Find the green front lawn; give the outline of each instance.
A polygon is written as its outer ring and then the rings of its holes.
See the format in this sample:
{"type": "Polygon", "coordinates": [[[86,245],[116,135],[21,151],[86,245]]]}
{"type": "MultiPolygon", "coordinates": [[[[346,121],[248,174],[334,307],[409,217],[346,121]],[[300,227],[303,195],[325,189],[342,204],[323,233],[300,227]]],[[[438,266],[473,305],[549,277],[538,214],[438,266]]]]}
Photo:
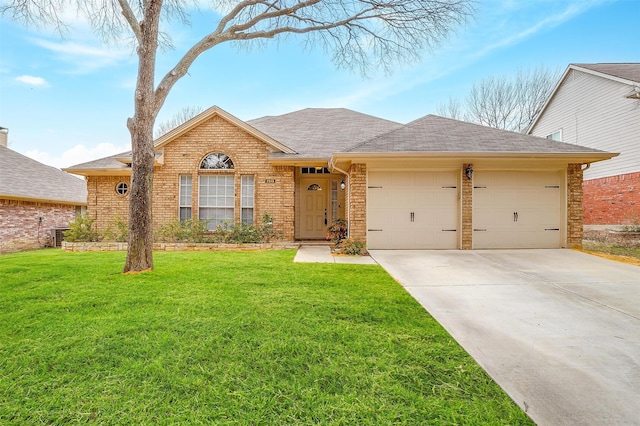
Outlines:
{"type": "Polygon", "coordinates": [[[125,253],[65,253],[57,249],[0,256],[0,424],[222,424],[247,425],[324,424],[384,425],[389,424],[532,424],[527,417],[465,352],[393,279],[377,266],[326,264],[293,264],[294,251],[249,252],[184,252],[155,254],[156,271],[137,275],[121,275],[125,253]]]}

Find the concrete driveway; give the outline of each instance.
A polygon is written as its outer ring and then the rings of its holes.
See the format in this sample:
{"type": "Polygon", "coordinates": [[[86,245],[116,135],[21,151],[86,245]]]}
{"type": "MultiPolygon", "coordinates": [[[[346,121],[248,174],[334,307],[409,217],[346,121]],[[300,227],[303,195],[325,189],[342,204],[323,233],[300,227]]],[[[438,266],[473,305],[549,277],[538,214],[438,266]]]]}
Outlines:
{"type": "Polygon", "coordinates": [[[371,255],[381,265],[446,329],[533,420],[540,425],[640,425],[640,267],[608,260],[571,250],[415,251],[389,251],[372,250],[371,255]]]}

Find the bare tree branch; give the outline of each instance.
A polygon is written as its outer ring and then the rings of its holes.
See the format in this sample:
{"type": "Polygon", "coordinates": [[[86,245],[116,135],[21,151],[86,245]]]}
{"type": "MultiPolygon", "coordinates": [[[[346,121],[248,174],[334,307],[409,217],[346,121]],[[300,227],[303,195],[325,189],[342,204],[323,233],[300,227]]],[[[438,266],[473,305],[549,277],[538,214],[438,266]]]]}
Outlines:
{"type": "Polygon", "coordinates": [[[165,134],[189,120],[197,115],[203,111],[203,108],[199,106],[186,106],[173,115],[172,117],[162,122],[156,124],[154,135],[157,138],[165,134]]]}
{"type": "Polygon", "coordinates": [[[538,115],[559,79],[559,71],[552,71],[542,67],[527,71],[519,70],[515,77],[492,76],[475,83],[465,99],[464,108],[460,107],[460,102],[450,99],[448,105],[439,105],[438,110],[439,114],[453,118],[460,119],[492,127],[513,131],[524,132],[538,115]]]}
{"type": "Polygon", "coordinates": [[[364,76],[375,67],[389,72],[396,63],[418,60],[424,51],[434,46],[473,14],[473,0],[212,0],[212,8],[222,12],[219,20],[211,25],[211,32],[189,48],[155,87],[157,49],[163,44],[171,46],[170,35],[161,31],[161,24],[178,21],[186,25],[195,0],[7,0],[6,5],[0,6],[0,13],[29,25],[52,26],[62,34],[66,28],[62,13],[71,7],[88,19],[93,29],[107,41],[119,41],[126,37],[135,42],[139,65],[134,100],[134,115],[126,122],[131,134],[133,157],[130,194],[129,241],[125,271],[141,271],[152,267],[152,198],[154,163],[153,128],[156,118],[172,87],[186,74],[193,63],[202,53],[224,42],[250,43],[298,35],[307,47],[321,46],[326,53],[330,53],[336,66],[360,71],[364,76]]]}

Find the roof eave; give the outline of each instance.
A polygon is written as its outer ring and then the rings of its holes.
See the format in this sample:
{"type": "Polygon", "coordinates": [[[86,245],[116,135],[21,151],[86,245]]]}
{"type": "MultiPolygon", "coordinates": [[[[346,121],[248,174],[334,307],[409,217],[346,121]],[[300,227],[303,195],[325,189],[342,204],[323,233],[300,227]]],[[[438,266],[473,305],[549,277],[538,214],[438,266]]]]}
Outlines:
{"type": "Polygon", "coordinates": [[[68,168],[60,169],[68,173],[76,175],[85,176],[131,176],[131,168],[120,168],[116,169],[110,168],[100,168],[80,169],[68,168]]]}
{"type": "Polygon", "coordinates": [[[270,157],[269,160],[270,164],[276,166],[280,165],[283,166],[314,166],[318,164],[328,164],[329,158],[327,157],[294,157],[296,158],[288,157],[279,158],[277,157],[270,157]]]}
{"type": "Polygon", "coordinates": [[[31,197],[12,194],[0,194],[0,199],[4,199],[16,201],[23,201],[44,203],[51,204],[59,204],[77,206],[87,206],[87,200],[82,201],[78,200],[67,200],[51,199],[35,197],[31,197]]]}
{"type": "Polygon", "coordinates": [[[615,76],[611,74],[606,73],[579,66],[580,65],[572,64],[569,67],[573,69],[597,76],[628,85],[636,85],[639,83],[636,81],[621,77],[615,76]]]}
{"type": "Polygon", "coordinates": [[[620,153],[598,152],[462,152],[453,152],[449,151],[445,152],[418,152],[404,151],[402,152],[352,152],[334,153],[330,159],[330,163],[334,163],[340,161],[350,161],[369,158],[409,158],[413,159],[420,158],[462,158],[470,160],[476,158],[490,158],[501,159],[520,158],[543,159],[564,159],[582,163],[589,163],[606,160],[615,157],[620,153]]]}

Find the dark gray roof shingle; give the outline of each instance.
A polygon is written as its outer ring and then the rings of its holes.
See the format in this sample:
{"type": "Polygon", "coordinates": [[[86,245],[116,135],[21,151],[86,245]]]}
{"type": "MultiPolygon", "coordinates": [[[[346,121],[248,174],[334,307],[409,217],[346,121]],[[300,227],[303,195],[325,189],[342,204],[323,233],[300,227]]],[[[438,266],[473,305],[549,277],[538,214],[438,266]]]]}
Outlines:
{"type": "Polygon", "coordinates": [[[480,153],[484,152],[555,153],[600,152],[600,151],[580,146],[488,127],[432,115],[427,115],[400,128],[379,136],[353,147],[345,152],[365,152],[369,153],[384,152],[459,152],[480,153]]]}
{"type": "Polygon", "coordinates": [[[81,205],[87,203],[87,190],[85,181],[53,167],[45,165],[3,146],[0,146],[0,197],[6,197],[68,203],[81,205]]]}
{"type": "Polygon", "coordinates": [[[83,163],[64,168],[72,173],[74,169],[75,170],[102,169],[105,170],[115,170],[120,169],[125,170],[129,168],[127,165],[115,159],[119,158],[128,157],[132,156],[130,151],[125,153],[121,153],[114,155],[83,163]]]}
{"type": "Polygon", "coordinates": [[[598,63],[594,64],[574,64],[575,66],[585,68],[594,71],[635,82],[640,84],[640,63],[598,63]]]}
{"type": "Polygon", "coordinates": [[[344,151],[350,147],[387,132],[402,127],[402,124],[343,108],[309,108],[278,116],[269,116],[247,121],[250,125],[296,151],[299,155],[286,155],[295,157],[308,158],[329,158],[333,152],[344,151]]]}

